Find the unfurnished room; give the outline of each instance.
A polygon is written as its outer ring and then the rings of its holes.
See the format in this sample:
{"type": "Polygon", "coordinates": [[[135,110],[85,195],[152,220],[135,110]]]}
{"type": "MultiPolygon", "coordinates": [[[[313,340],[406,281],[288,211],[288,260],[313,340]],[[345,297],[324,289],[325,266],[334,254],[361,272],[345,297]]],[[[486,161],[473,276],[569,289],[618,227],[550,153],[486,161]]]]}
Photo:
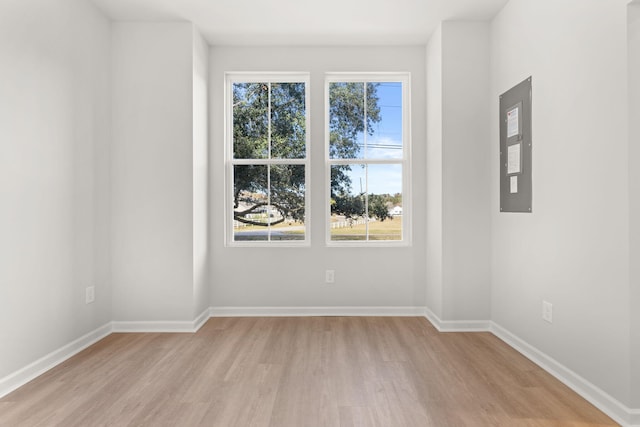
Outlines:
{"type": "Polygon", "coordinates": [[[640,166],[640,0],[0,0],[0,427],[172,426],[269,427],[640,426],[640,166]]]}

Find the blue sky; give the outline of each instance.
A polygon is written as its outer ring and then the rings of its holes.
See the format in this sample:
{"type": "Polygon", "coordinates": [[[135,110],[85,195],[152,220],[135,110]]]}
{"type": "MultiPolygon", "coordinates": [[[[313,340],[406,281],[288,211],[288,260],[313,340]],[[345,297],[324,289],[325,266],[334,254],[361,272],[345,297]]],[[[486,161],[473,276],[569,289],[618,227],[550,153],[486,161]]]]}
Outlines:
{"type": "MultiPolygon", "coordinates": [[[[402,87],[400,82],[382,82],[378,87],[379,104],[381,112],[381,122],[374,124],[373,135],[367,135],[367,158],[384,159],[401,159],[403,154],[402,147],[402,87]]],[[[350,174],[352,181],[352,193],[358,195],[361,191],[360,182],[362,182],[362,191],[377,194],[393,194],[402,192],[402,165],[395,164],[393,165],[369,165],[368,184],[362,167],[354,166],[350,174]]],[[[360,142],[364,144],[364,135],[360,135],[360,142]]]]}

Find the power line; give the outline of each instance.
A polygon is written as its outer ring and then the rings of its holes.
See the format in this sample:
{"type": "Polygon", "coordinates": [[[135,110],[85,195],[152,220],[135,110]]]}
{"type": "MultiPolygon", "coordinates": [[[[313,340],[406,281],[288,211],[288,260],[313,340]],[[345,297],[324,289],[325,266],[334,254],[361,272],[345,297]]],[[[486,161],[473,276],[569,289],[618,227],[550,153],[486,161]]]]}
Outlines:
{"type": "MultiPolygon", "coordinates": [[[[381,144],[380,144],[366,144],[367,149],[368,148],[377,148],[392,149],[396,149],[400,150],[403,148],[402,145],[381,144]]],[[[358,147],[365,147],[365,145],[360,143],[356,145],[360,146],[358,147]]]]}

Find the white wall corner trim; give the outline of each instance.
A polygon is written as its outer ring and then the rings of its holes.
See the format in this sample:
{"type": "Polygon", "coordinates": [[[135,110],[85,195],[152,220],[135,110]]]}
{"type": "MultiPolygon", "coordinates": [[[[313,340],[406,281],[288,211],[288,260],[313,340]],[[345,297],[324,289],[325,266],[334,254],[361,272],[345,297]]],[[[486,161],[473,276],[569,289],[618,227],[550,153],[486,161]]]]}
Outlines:
{"type": "Polygon", "coordinates": [[[193,332],[196,332],[210,319],[211,315],[211,308],[209,307],[204,310],[203,310],[201,314],[196,317],[193,322],[194,327],[193,328],[193,332]]]}
{"type": "Polygon", "coordinates": [[[107,323],[64,346],[48,354],[19,370],[0,379],[0,398],[8,394],[70,358],[111,334],[112,330],[112,323],[107,323]]]}
{"type": "Polygon", "coordinates": [[[434,327],[440,332],[486,332],[490,331],[491,322],[488,320],[464,320],[448,321],[442,320],[428,308],[425,308],[425,316],[434,327]]]}
{"type": "Polygon", "coordinates": [[[210,317],[210,308],[207,308],[192,321],[112,321],[113,333],[142,333],[146,332],[153,333],[194,333],[198,331],[210,317]]]}
{"type": "Polygon", "coordinates": [[[211,317],[276,317],[299,316],[402,316],[406,317],[415,316],[424,316],[425,308],[418,306],[396,306],[374,307],[347,306],[342,307],[224,307],[211,307],[211,317]]]}
{"type": "Polygon", "coordinates": [[[491,322],[490,331],[496,336],[546,371],[623,426],[634,427],[640,426],[640,409],[630,409],[593,384],[558,362],[494,322],[491,322]]]}

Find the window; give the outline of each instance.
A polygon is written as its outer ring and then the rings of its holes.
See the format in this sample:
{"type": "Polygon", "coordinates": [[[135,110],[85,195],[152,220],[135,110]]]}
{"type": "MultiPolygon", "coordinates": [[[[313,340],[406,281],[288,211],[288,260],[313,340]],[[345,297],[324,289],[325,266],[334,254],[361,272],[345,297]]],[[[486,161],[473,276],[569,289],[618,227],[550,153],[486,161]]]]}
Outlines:
{"type": "Polygon", "coordinates": [[[327,218],[327,241],[329,245],[405,245],[409,243],[410,230],[409,183],[409,75],[405,73],[381,74],[357,74],[334,73],[326,75],[326,162],[328,182],[327,191],[327,218]]]}
{"type": "Polygon", "coordinates": [[[235,73],[227,73],[226,78],[226,110],[227,205],[228,214],[226,238],[228,243],[240,245],[283,244],[287,245],[306,244],[308,234],[308,204],[307,187],[309,172],[309,139],[308,134],[309,76],[305,74],[278,74],[274,75],[235,73]]]}

